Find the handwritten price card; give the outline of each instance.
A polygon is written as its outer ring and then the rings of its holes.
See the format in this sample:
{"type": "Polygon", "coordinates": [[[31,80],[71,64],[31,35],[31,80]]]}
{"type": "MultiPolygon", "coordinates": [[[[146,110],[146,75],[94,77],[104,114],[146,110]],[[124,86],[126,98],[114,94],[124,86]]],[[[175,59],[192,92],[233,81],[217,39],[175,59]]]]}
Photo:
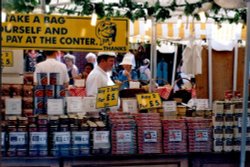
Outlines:
{"type": "Polygon", "coordinates": [[[118,100],[119,86],[115,85],[114,86],[110,86],[106,87],[98,88],[98,92],[96,102],[96,108],[102,108],[116,106],[118,105],[118,100]]]}
{"type": "Polygon", "coordinates": [[[147,94],[140,94],[136,95],[137,100],[138,104],[140,110],[145,109],[149,109],[158,108],[162,107],[162,102],[160,97],[158,93],[149,93],[147,94]]]}

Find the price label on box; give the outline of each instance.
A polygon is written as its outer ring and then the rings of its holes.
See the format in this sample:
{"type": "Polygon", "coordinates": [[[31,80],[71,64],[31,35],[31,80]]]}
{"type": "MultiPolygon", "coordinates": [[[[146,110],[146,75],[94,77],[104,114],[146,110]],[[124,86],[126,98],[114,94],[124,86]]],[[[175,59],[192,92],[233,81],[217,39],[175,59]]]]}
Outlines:
{"type": "Polygon", "coordinates": [[[21,115],[22,109],[22,99],[20,98],[6,98],[5,101],[6,111],[6,115],[21,115]]]}
{"type": "Polygon", "coordinates": [[[83,144],[88,145],[89,143],[89,132],[87,131],[83,131],[85,132],[72,132],[72,138],[73,144],[83,144]]]}
{"type": "Polygon", "coordinates": [[[24,145],[28,142],[26,140],[27,132],[10,132],[9,135],[9,141],[10,145],[24,145]]]}
{"type": "Polygon", "coordinates": [[[119,143],[123,143],[127,142],[128,143],[132,142],[132,134],[131,130],[126,130],[122,131],[116,131],[117,141],[119,143]]]}
{"type": "Polygon", "coordinates": [[[153,130],[144,130],[144,142],[157,142],[157,131],[153,130]]]}
{"type": "Polygon", "coordinates": [[[30,144],[33,145],[47,145],[47,132],[30,132],[30,144]]]}
{"type": "Polygon", "coordinates": [[[208,136],[209,138],[208,131],[208,130],[195,130],[195,141],[208,141],[208,136]]]}
{"type": "Polygon", "coordinates": [[[162,102],[160,97],[158,93],[148,93],[146,94],[140,94],[136,95],[137,100],[138,104],[140,110],[145,109],[149,109],[158,108],[162,107],[162,102]]]}
{"type": "Polygon", "coordinates": [[[57,145],[70,144],[70,132],[55,132],[54,135],[53,140],[55,145],[57,145]]]}
{"type": "Polygon", "coordinates": [[[135,99],[122,99],[122,106],[123,110],[122,111],[126,113],[137,113],[138,109],[137,104],[137,100],[135,99]]]}
{"type": "Polygon", "coordinates": [[[163,106],[164,112],[170,112],[178,110],[177,109],[176,101],[163,101],[163,106]]]}
{"type": "Polygon", "coordinates": [[[109,143],[109,131],[94,131],[94,144],[105,144],[109,143]]]}
{"type": "Polygon", "coordinates": [[[176,142],[174,141],[181,142],[182,140],[182,131],[180,130],[169,130],[169,141],[172,142],[176,142]]]}
{"type": "Polygon", "coordinates": [[[63,115],[64,113],[64,103],[63,99],[48,99],[47,106],[48,107],[47,111],[48,115],[63,115]]]}
{"type": "Polygon", "coordinates": [[[83,100],[83,106],[84,112],[95,111],[97,111],[96,106],[96,97],[84,97],[83,100]]]}
{"type": "Polygon", "coordinates": [[[106,87],[98,88],[98,93],[96,99],[96,108],[102,108],[116,106],[118,105],[118,101],[119,87],[118,85],[113,85],[115,86],[110,86],[106,87]]]}
{"type": "Polygon", "coordinates": [[[83,100],[82,102],[83,98],[81,97],[67,97],[67,109],[68,113],[78,113],[83,112],[83,100]]]}

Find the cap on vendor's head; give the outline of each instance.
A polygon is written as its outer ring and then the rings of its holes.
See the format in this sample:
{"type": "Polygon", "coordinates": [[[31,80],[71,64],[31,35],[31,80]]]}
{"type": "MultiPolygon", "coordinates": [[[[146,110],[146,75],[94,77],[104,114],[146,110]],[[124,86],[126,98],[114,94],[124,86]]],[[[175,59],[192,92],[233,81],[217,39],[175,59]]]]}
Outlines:
{"type": "Polygon", "coordinates": [[[124,57],[121,63],[119,64],[122,65],[133,65],[132,60],[130,57],[124,57]]]}
{"type": "Polygon", "coordinates": [[[113,52],[99,52],[98,55],[98,57],[101,56],[105,55],[113,57],[116,57],[116,54],[113,52]]]}

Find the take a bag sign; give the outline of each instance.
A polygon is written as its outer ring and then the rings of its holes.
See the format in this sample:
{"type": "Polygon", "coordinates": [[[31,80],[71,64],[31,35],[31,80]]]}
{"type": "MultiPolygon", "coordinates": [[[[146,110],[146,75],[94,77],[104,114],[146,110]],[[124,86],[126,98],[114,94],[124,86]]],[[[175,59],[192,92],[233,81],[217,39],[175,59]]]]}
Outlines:
{"type": "Polygon", "coordinates": [[[113,85],[115,86],[110,86],[106,87],[98,88],[98,92],[96,100],[96,108],[102,108],[116,106],[118,105],[118,101],[119,87],[118,85],[113,85]]]}
{"type": "Polygon", "coordinates": [[[128,51],[128,31],[129,23],[128,19],[120,18],[108,18],[97,20],[96,26],[90,26],[91,17],[66,16],[48,15],[40,15],[8,14],[6,18],[6,22],[2,23],[1,27],[2,37],[2,47],[9,48],[31,49],[54,50],[64,50],[87,51],[103,51],[126,52],[128,51]]]}
{"type": "Polygon", "coordinates": [[[140,110],[147,109],[159,108],[162,107],[162,102],[160,97],[158,93],[149,93],[145,94],[140,94],[136,95],[137,100],[138,104],[140,110]]]}

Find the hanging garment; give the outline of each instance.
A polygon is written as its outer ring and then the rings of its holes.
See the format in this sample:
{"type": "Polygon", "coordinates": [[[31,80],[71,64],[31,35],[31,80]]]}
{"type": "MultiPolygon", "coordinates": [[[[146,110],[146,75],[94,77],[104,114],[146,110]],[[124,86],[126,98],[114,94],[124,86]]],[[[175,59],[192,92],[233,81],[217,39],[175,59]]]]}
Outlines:
{"type": "Polygon", "coordinates": [[[202,51],[202,47],[200,43],[197,43],[193,41],[190,41],[187,45],[183,52],[183,65],[182,72],[186,73],[187,74],[194,74],[192,75],[201,74],[202,72],[202,60],[201,55],[202,51]]]}
{"type": "Polygon", "coordinates": [[[157,68],[157,78],[158,78],[157,82],[159,85],[163,85],[165,84],[164,80],[167,81],[168,81],[168,64],[163,60],[162,60],[158,63],[157,68]]]}

